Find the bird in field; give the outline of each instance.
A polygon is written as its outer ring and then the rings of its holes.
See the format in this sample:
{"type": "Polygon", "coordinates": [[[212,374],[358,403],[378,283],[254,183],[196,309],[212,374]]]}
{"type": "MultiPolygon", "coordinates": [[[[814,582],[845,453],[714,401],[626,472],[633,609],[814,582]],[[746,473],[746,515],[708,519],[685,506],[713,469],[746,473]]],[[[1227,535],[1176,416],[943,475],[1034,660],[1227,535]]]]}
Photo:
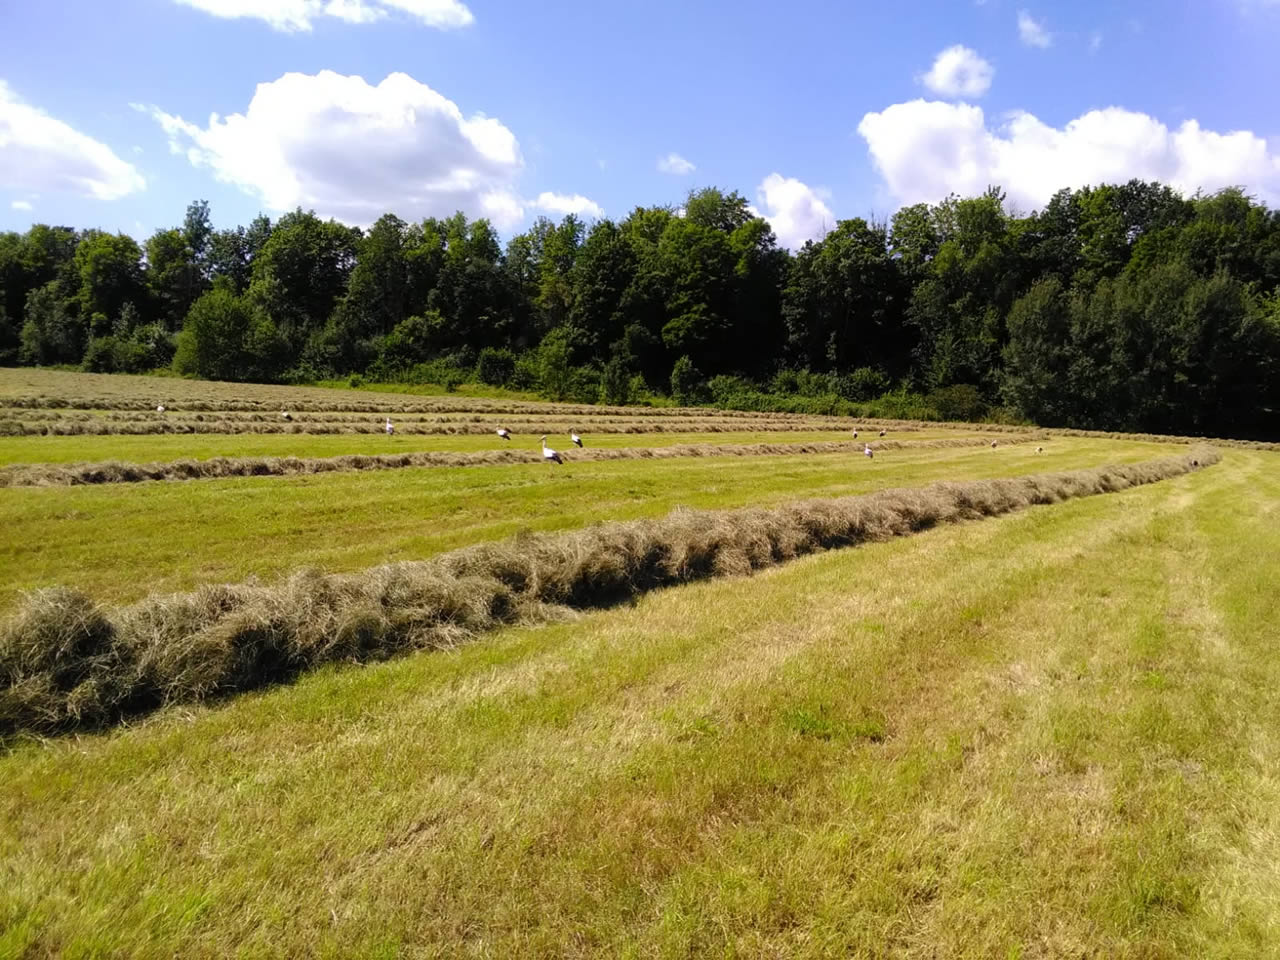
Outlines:
{"type": "Polygon", "coordinates": [[[161,405],[158,405],[156,409],[157,413],[163,414],[165,412],[165,408],[162,403],[161,405]]]}
{"type": "Polygon", "coordinates": [[[991,446],[993,449],[997,447],[997,441],[993,439],[991,442],[991,446]]]}
{"type": "Polygon", "coordinates": [[[284,420],[289,421],[293,420],[291,414],[286,410],[281,410],[281,418],[284,420]]]}
{"type": "Polygon", "coordinates": [[[1036,454],[1040,454],[1044,452],[1044,448],[1042,446],[1038,446],[1036,450],[1036,454]]]}
{"type": "Polygon", "coordinates": [[[570,436],[573,443],[579,448],[583,447],[582,441],[578,434],[574,433],[571,433],[570,436]]]}
{"type": "Polygon", "coordinates": [[[545,462],[550,463],[564,464],[564,462],[560,454],[546,445],[546,436],[541,437],[542,449],[542,454],[545,462]]]}
{"type": "Polygon", "coordinates": [[[886,436],[886,430],[882,429],[881,429],[878,436],[882,437],[882,438],[886,436]]]}
{"type": "Polygon", "coordinates": [[[496,430],[496,434],[501,438],[509,441],[510,437],[509,431],[505,428],[500,428],[496,430]]]}
{"type": "Polygon", "coordinates": [[[864,455],[869,459],[873,459],[873,452],[869,445],[864,444],[864,455]]]}
{"type": "Polygon", "coordinates": [[[852,434],[852,435],[855,440],[858,436],[858,429],[853,429],[852,434]]]}
{"type": "Polygon", "coordinates": [[[394,427],[389,417],[387,417],[385,425],[385,431],[388,436],[393,435],[394,431],[394,427]]]}

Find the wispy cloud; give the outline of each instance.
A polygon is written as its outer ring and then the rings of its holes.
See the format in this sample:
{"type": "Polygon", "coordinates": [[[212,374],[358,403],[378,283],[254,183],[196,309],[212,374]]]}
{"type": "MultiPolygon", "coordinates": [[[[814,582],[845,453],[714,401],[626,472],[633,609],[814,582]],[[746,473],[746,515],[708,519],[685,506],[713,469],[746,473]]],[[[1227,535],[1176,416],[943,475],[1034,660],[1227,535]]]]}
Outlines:
{"type": "Polygon", "coordinates": [[[656,168],[661,172],[677,176],[690,174],[696,170],[696,165],[676,153],[672,152],[658,159],[656,168]]]}
{"type": "Polygon", "coordinates": [[[1054,40],[1042,21],[1038,21],[1026,10],[1019,10],[1018,15],[1018,28],[1020,39],[1025,45],[1041,48],[1049,48],[1054,40]]]}
{"type": "Polygon", "coordinates": [[[385,19],[390,11],[404,13],[426,25],[440,29],[460,28],[473,24],[474,17],[469,8],[458,0],[175,0],[180,4],[226,19],[253,18],[262,20],[275,29],[285,32],[311,31],[314,21],[324,18],[333,18],[350,24],[366,24],[385,19]]]}

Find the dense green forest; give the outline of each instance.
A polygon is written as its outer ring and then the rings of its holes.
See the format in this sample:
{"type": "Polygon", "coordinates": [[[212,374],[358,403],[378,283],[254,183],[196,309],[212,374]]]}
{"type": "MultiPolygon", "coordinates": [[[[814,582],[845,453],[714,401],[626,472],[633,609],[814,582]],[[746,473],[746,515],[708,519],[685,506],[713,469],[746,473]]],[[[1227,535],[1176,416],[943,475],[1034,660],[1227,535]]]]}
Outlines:
{"type": "Polygon", "coordinates": [[[41,225],[0,235],[0,364],[71,364],[95,371],[173,370],[216,379],[300,382],[336,378],[455,384],[472,379],[584,402],[634,403],[659,397],[745,408],[1025,419],[1046,425],[1273,437],[1280,433],[1280,216],[1238,189],[1187,198],[1160,183],[1134,182],[1059,192],[1041,211],[1022,217],[1007,209],[1000,191],[903,208],[886,225],[845,219],[823,238],[791,254],[741,196],[711,188],[691,192],[681,207],[637,208],[620,221],[541,220],[503,246],[491,224],[462,215],[410,224],[388,213],[365,232],[303,211],[214,231],[207,202],[191,204],[181,226],[158,231],[141,246],[128,235],[41,225]]]}

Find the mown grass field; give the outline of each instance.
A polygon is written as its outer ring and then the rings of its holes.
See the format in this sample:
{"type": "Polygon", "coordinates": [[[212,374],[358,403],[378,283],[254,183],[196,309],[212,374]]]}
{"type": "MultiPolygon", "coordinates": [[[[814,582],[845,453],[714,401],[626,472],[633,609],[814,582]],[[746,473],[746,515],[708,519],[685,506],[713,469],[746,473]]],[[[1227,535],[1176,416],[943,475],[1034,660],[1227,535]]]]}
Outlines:
{"type": "MultiPolygon", "coordinates": [[[[1273,655],[1280,559],[1280,454],[1226,449],[1222,464],[1163,482],[798,560],[763,573],[681,586],[556,624],[504,628],[463,646],[366,666],[327,666],[290,684],[205,705],[171,707],[111,730],[12,743],[0,754],[0,957],[37,956],[1231,957],[1280,955],[1280,664],[1273,655]]],[[[674,507],[733,507],[1155,459],[1175,451],[1167,444],[1056,437],[1036,445],[887,451],[874,459],[833,455],[520,465],[0,490],[0,604],[11,606],[20,589],[60,582],[113,602],[254,574],[269,579],[304,566],[345,571],[534,531],[664,515],[674,507]]],[[[56,446],[137,441],[135,460],[195,456],[202,442],[304,443],[303,456],[352,451],[321,445],[360,437],[155,437],[16,438],[56,446]]],[[[675,437],[620,435],[615,442],[651,446],[675,437]]]]}
{"type": "Polygon", "coordinates": [[[61,583],[113,601],[135,600],[148,593],[188,589],[203,582],[277,576],[306,565],[328,570],[353,570],[377,564],[425,557],[450,549],[529,531],[551,531],[606,521],[661,516],[677,506],[708,508],[778,504],[805,497],[842,496],[894,486],[916,486],[940,480],[997,477],[1113,462],[1136,462],[1168,454],[1168,448],[1156,444],[1061,440],[1038,456],[1034,446],[891,451],[869,461],[855,453],[788,458],[757,457],[573,463],[553,468],[539,464],[369,472],[62,488],[9,489],[0,496],[0,523],[9,533],[0,549],[0,610],[21,590],[61,583]]]}
{"type": "MultiPolygon", "coordinates": [[[[238,434],[232,435],[198,434],[190,435],[0,437],[0,464],[120,460],[139,462],[193,458],[264,456],[326,457],[347,454],[375,454],[425,450],[430,451],[500,450],[520,447],[539,450],[539,435],[517,435],[507,442],[494,434],[441,436],[362,434],[238,434]]],[[[584,442],[594,448],[671,446],[676,444],[771,443],[789,444],[851,439],[846,431],[826,430],[776,432],[745,430],[728,433],[703,433],[587,434],[584,442]]],[[[942,429],[914,431],[900,436],[904,439],[917,440],[973,436],[976,432],[942,429]]],[[[549,442],[572,458],[574,449],[567,436],[550,436],[549,442]]]]}

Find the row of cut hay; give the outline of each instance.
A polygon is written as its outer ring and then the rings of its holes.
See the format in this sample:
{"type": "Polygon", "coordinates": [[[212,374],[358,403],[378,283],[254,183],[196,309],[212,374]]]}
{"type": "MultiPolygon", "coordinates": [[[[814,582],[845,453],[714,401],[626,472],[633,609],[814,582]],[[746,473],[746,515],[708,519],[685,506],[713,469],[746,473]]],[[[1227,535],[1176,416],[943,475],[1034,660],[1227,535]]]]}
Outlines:
{"type": "MultiPolygon", "coordinates": [[[[272,424],[282,427],[320,425],[314,432],[333,432],[350,423],[383,430],[388,415],[337,412],[293,413],[287,421],[279,413],[247,412],[192,413],[115,411],[99,413],[87,411],[0,410],[0,435],[64,435],[105,434],[152,429],[148,425],[166,422],[174,432],[205,432],[204,424],[217,424],[219,432],[243,432],[242,428],[221,426],[228,424],[272,424]]],[[[712,416],[652,418],[593,413],[573,423],[588,423],[598,428],[610,426],[645,428],[636,432],[685,432],[846,431],[857,428],[874,432],[879,426],[849,418],[818,417],[745,420],[741,418],[712,416]]],[[[512,419],[477,413],[454,414],[396,414],[391,420],[400,432],[428,432],[425,427],[460,427],[480,424],[482,434],[513,423],[512,419]]],[[[922,432],[920,426],[901,426],[894,429],[897,434],[922,432]]]]}
{"type": "Polygon", "coordinates": [[[1088,438],[1118,439],[1123,441],[1170,443],[1193,445],[1205,444],[1260,451],[1280,451],[1280,443],[1273,442],[1225,438],[1207,438],[1198,436],[1098,431],[1094,430],[1055,429],[1051,432],[1054,436],[1088,438]]]}
{"type": "MultiPolygon", "coordinates": [[[[285,434],[289,435],[374,434],[384,432],[384,421],[375,418],[364,421],[284,420],[278,416],[253,422],[218,420],[207,421],[181,420],[157,417],[149,420],[115,421],[102,419],[82,420],[59,420],[32,423],[19,420],[0,420],[0,436],[93,436],[285,434]]],[[[493,434],[498,427],[506,427],[513,435],[538,436],[576,432],[582,434],[714,433],[843,431],[848,425],[807,421],[741,421],[717,419],[616,420],[608,421],[576,420],[515,421],[507,419],[494,419],[487,423],[466,422],[444,423],[397,422],[395,427],[397,434],[447,436],[493,434]]]]}
{"type": "MultiPolygon", "coordinates": [[[[457,397],[426,397],[388,393],[372,393],[358,399],[341,393],[321,390],[302,394],[287,392],[267,400],[257,400],[250,396],[233,399],[185,397],[162,393],[146,396],[14,396],[0,398],[0,405],[13,409],[154,411],[158,404],[173,412],[279,412],[282,408],[293,412],[418,413],[469,413],[527,415],[610,415],[654,417],[716,416],[743,419],[813,418],[813,414],[759,411],[724,410],[720,408],[620,406],[457,397]]],[[[300,388],[279,388],[294,392],[300,388]]]]}
{"type": "MultiPolygon", "coordinates": [[[[676,415],[666,410],[661,417],[603,412],[607,410],[634,411],[638,408],[552,407],[547,415],[572,416],[580,409],[583,420],[556,422],[519,422],[475,412],[452,414],[394,413],[398,433],[428,435],[483,435],[503,426],[522,434],[585,432],[604,434],[760,432],[774,432],[864,429],[907,433],[930,429],[1022,435],[1041,434],[1046,428],[1022,425],[860,418],[815,417],[810,415],[760,414],[747,418],[712,412],[705,416],[676,415]]],[[[278,412],[229,411],[211,415],[144,412],[109,412],[101,415],[79,410],[69,412],[10,410],[7,417],[0,413],[0,436],[164,435],[169,434],[373,434],[383,432],[385,409],[368,414],[325,410],[312,414],[292,412],[294,418],[285,422],[278,412]]],[[[1280,444],[1272,442],[1174,435],[1053,428],[1049,432],[1054,436],[1184,444],[1207,443],[1256,450],[1280,451],[1280,444]]]]}
{"type": "MultiPolygon", "coordinates": [[[[393,454],[356,454],[311,458],[287,457],[218,457],[202,460],[187,458],[167,462],[133,463],[115,461],[63,464],[17,464],[0,467],[0,487],[85,485],[256,476],[276,476],[421,467],[455,467],[537,463],[544,459],[540,448],[512,448],[462,452],[440,451],[393,454]]],[[[724,456],[790,456],[862,452],[863,444],[844,441],[821,441],[791,444],[769,443],[743,444],[682,444],[645,448],[585,448],[560,453],[569,463],[640,459],[667,459],[724,456]]],[[[868,443],[875,450],[972,447],[988,445],[990,438],[975,437],[908,441],[880,440],[868,443]]],[[[1034,437],[1005,440],[1006,445],[1031,442],[1034,437]]]]}
{"type": "MultiPolygon", "coordinates": [[[[337,412],[295,413],[290,410],[288,420],[280,413],[223,412],[206,414],[195,413],[113,412],[0,411],[0,422],[7,431],[32,433],[86,430],[97,431],[128,430],[135,425],[168,424],[178,430],[201,424],[267,424],[282,425],[318,424],[327,427],[345,424],[373,424],[381,428],[389,416],[398,427],[431,425],[442,426],[477,424],[490,428],[519,421],[515,418],[473,413],[441,415],[429,414],[366,414],[337,412]]],[[[651,418],[645,417],[591,414],[572,421],[623,426],[650,426],[670,431],[683,424],[719,424],[722,429],[736,432],[766,430],[772,424],[781,424],[783,429],[801,429],[827,430],[851,428],[858,421],[829,418],[747,420],[714,416],[651,418]]],[[[896,432],[919,432],[920,427],[905,427],[896,432]]],[[[569,419],[557,413],[558,419],[569,419]]]]}
{"type": "MultiPolygon", "coordinates": [[[[277,423],[282,421],[282,411],[224,411],[209,413],[166,410],[162,413],[155,410],[126,411],[52,410],[42,409],[0,408],[0,421],[15,421],[27,425],[64,422],[131,423],[171,422],[176,424],[214,422],[277,423]]],[[[829,429],[857,423],[852,418],[776,416],[747,419],[710,413],[684,416],[649,417],[633,412],[625,415],[591,410],[582,417],[593,422],[630,424],[645,423],[717,422],[732,426],[735,430],[760,429],[756,424],[778,422],[793,424],[805,423],[814,425],[815,429],[829,429]]],[[[395,424],[422,423],[448,424],[457,423],[501,423],[505,418],[491,413],[466,412],[462,413],[394,413],[395,424]]],[[[389,414],[336,411],[301,412],[289,410],[292,422],[365,422],[382,424],[389,414]]],[[[556,410],[544,415],[565,417],[564,411],[556,410]]],[[[907,427],[903,431],[919,431],[919,427],[907,427]]]]}
{"type": "Polygon", "coordinates": [[[589,608],[618,602],[653,589],[714,576],[744,574],[812,552],[905,535],[941,524],[999,515],[1025,507],[1120,490],[1182,474],[1216,461],[1218,453],[1201,447],[1183,455],[1140,464],[883,491],[865,496],[801,502],[774,509],[752,508],[713,512],[678,510],[662,519],[605,524],[573,532],[527,536],[459,550],[430,560],[384,566],[353,574],[299,573],[278,583],[207,586],[190,593],[152,597],[127,607],[105,608],[74,589],[54,588],[26,594],[17,613],[0,626],[0,737],[20,732],[53,732],[106,723],[167,704],[195,702],[286,680],[323,662],[379,660],[403,651],[449,647],[495,626],[547,616],[558,608],[589,608]]]}
{"type": "Polygon", "coordinates": [[[1186,435],[1094,430],[1023,425],[953,421],[927,421],[866,418],[858,422],[899,432],[923,429],[937,429],[1016,434],[1043,433],[1053,437],[1074,437],[1132,442],[1167,443],[1183,445],[1205,444],[1252,450],[1271,451],[1280,450],[1280,443],[1265,441],[1186,435]]]}

